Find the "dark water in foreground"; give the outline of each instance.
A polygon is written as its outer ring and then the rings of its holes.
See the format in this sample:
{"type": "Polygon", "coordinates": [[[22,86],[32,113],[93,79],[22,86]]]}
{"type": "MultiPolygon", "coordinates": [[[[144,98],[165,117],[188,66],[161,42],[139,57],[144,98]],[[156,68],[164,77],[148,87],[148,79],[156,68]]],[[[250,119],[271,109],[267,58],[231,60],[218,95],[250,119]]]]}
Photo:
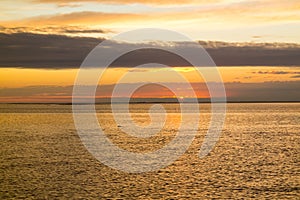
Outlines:
{"type": "MultiPolygon", "coordinates": [[[[0,104],[0,139],[1,143],[0,182],[0,199],[12,198],[59,199],[82,198],[87,199],[104,198],[136,199],[182,199],[193,198],[197,199],[224,198],[228,199],[239,198],[300,199],[300,103],[244,104],[228,104],[225,125],[221,136],[213,151],[206,158],[198,159],[198,152],[207,130],[210,119],[209,104],[201,104],[201,120],[197,135],[187,152],[171,165],[158,171],[138,174],[130,174],[112,169],[98,162],[92,155],[87,152],[75,130],[70,105],[38,105],[0,104]]],[[[165,104],[166,109],[169,113],[164,129],[154,137],[147,139],[138,139],[130,137],[120,131],[114,121],[107,105],[97,105],[99,123],[104,127],[110,139],[124,149],[137,152],[146,152],[159,149],[172,140],[176,132],[180,119],[179,107],[175,104],[165,104]]],[[[145,125],[149,123],[148,109],[150,105],[144,104],[131,104],[132,119],[138,124],[145,125]]]]}

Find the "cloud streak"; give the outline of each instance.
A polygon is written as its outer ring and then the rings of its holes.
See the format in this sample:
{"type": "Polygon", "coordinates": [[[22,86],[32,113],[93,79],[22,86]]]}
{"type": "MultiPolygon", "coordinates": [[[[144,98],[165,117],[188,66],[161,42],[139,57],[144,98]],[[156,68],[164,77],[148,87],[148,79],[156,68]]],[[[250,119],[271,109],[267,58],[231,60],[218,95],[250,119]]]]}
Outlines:
{"type": "Polygon", "coordinates": [[[146,19],[150,19],[150,16],[143,14],[121,13],[107,13],[101,12],[84,11],[80,12],[76,12],[64,14],[51,15],[47,15],[29,18],[21,20],[7,21],[0,22],[4,26],[8,27],[12,24],[15,26],[25,26],[29,27],[54,25],[59,26],[74,25],[72,26],[87,25],[104,25],[119,24],[130,21],[132,22],[141,21],[146,19]]]}
{"type": "Polygon", "coordinates": [[[105,4],[140,4],[159,5],[173,5],[192,4],[203,4],[214,3],[224,1],[222,0],[175,0],[177,1],[171,0],[33,0],[33,2],[48,3],[55,3],[59,5],[62,4],[70,3],[71,4],[81,2],[91,2],[105,4]]]}
{"type": "MultiPolygon", "coordinates": [[[[252,83],[230,82],[225,84],[228,101],[238,102],[241,101],[299,101],[300,97],[300,81],[287,81],[285,82],[274,82],[252,83]]],[[[72,90],[73,86],[27,86],[29,87],[9,88],[0,88],[0,102],[56,102],[71,102],[72,90]]],[[[173,93],[156,85],[148,85],[138,91],[135,95],[136,98],[146,97],[149,98],[172,98],[173,93]]],[[[199,98],[203,98],[207,101],[209,97],[206,84],[201,82],[197,83],[192,83],[192,86],[196,92],[199,98]]],[[[97,98],[105,98],[110,97],[113,89],[116,85],[101,85],[97,90],[96,94],[97,98]]],[[[178,92],[187,97],[191,94],[191,90],[187,89],[187,83],[170,83],[178,92]]],[[[123,83],[122,86],[127,87],[137,83],[123,83]]]]}
{"type": "Polygon", "coordinates": [[[55,26],[35,27],[25,27],[27,26],[8,27],[0,26],[0,32],[3,33],[9,34],[18,33],[27,33],[46,34],[50,34],[48,33],[57,34],[63,34],[73,36],[71,35],[76,36],[79,34],[103,34],[110,33],[113,31],[106,29],[100,29],[92,28],[81,26],[55,26]]]}
{"type": "Polygon", "coordinates": [[[300,74],[300,72],[296,72],[284,71],[259,71],[255,72],[252,73],[256,74],[272,74],[279,75],[284,74],[282,75],[287,74],[300,74]]]}

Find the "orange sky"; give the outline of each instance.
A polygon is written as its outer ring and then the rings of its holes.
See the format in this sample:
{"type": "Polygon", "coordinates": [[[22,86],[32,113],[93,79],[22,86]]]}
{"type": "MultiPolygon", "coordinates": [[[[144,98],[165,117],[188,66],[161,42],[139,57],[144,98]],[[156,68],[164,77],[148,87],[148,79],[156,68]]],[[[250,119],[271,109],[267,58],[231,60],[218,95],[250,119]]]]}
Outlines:
{"type": "Polygon", "coordinates": [[[162,1],[152,0],[78,0],[15,0],[13,3],[9,0],[2,0],[0,3],[0,26],[4,27],[3,32],[17,32],[21,31],[45,33],[55,33],[71,35],[80,35],[100,37],[108,37],[115,33],[138,28],[165,28],[181,32],[196,40],[242,41],[268,42],[300,42],[299,34],[300,32],[299,24],[300,16],[300,2],[297,0],[284,1],[280,0],[259,0],[255,1],[247,0],[184,0],[176,1],[166,0],[162,1]],[[64,32],[64,28],[84,30],[94,30],[98,29],[105,30],[105,33],[95,31],[87,32],[76,32],[72,31],[64,32]]]}
{"type": "MultiPolygon", "coordinates": [[[[0,102],[70,102],[72,94],[72,86],[75,80],[78,70],[74,69],[49,70],[39,69],[29,69],[3,68],[0,75],[0,85],[7,90],[2,89],[0,102]]],[[[219,71],[225,84],[227,83],[233,87],[240,87],[239,84],[244,84],[261,83],[261,88],[265,82],[285,82],[289,81],[293,82],[300,79],[300,67],[246,67],[242,67],[220,67],[219,71]]],[[[160,76],[165,77],[165,82],[172,82],[178,85],[177,90],[181,92],[183,98],[193,97],[191,91],[185,88],[185,84],[179,84],[175,77],[169,76],[165,70],[160,70],[156,68],[149,68],[146,72],[134,71],[130,72],[132,77],[129,81],[119,83],[124,84],[132,84],[143,81],[143,76],[152,76],[152,80],[161,79],[160,76]]],[[[113,68],[107,70],[99,82],[100,86],[96,95],[99,98],[106,98],[110,96],[114,85],[122,75],[128,73],[129,68],[113,68]]],[[[194,93],[200,98],[208,98],[209,95],[205,85],[198,87],[196,85],[200,83],[204,83],[203,78],[196,73],[192,67],[179,67],[176,71],[182,74],[192,84],[196,84],[194,93]]],[[[146,85],[134,93],[133,97],[142,98],[148,98],[152,97],[161,98],[171,98],[175,95],[170,91],[157,86],[146,85]]],[[[229,89],[227,92],[228,98],[235,92],[229,89]]]]}
{"type": "MultiPolygon", "coordinates": [[[[3,68],[2,67],[0,75],[0,85],[3,87],[10,87],[14,88],[37,85],[42,86],[52,85],[65,86],[71,85],[74,83],[78,70],[76,69],[63,69],[55,70],[33,69],[3,68]]],[[[293,81],[298,78],[294,76],[300,75],[300,67],[248,67],[242,66],[244,67],[221,67],[218,69],[224,82],[239,82],[237,81],[248,83],[254,82],[279,81],[293,81]]],[[[148,76],[150,75],[154,77],[165,76],[165,82],[179,82],[175,78],[167,74],[166,70],[158,70],[154,68],[150,68],[146,74],[138,71],[134,73],[132,80],[129,83],[137,82],[141,80],[143,75],[148,76]]],[[[131,69],[127,68],[114,68],[112,69],[108,69],[100,81],[101,84],[115,84],[119,79],[123,75],[131,69]]],[[[182,74],[191,82],[203,82],[203,79],[196,73],[194,68],[190,67],[177,67],[179,68],[174,70],[182,74]]]]}
{"type": "MultiPolygon", "coordinates": [[[[207,41],[207,47],[216,54],[217,59],[225,62],[236,59],[239,64],[239,56],[245,56],[241,60],[245,62],[251,61],[251,67],[244,64],[231,67],[219,67],[219,71],[225,84],[229,87],[227,95],[248,97],[241,88],[249,88],[249,94],[255,93],[255,88],[259,89],[263,88],[267,94],[273,84],[279,83],[280,92],[286,92],[287,98],[290,93],[292,99],[298,98],[296,81],[300,81],[300,68],[293,62],[299,53],[300,36],[300,1],[296,0],[283,1],[279,0],[259,0],[255,1],[245,0],[180,0],[176,1],[168,0],[20,0],[14,1],[2,0],[0,4],[0,50],[2,57],[0,61],[0,102],[69,102],[75,78],[80,64],[90,49],[97,41],[91,39],[102,38],[108,38],[121,32],[141,28],[166,28],[185,34],[193,40],[207,41]],[[260,56],[265,56],[269,60],[277,66],[253,66],[256,60],[265,60],[260,56]],[[73,57],[66,53],[72,48],[78,48],[73,57]],[[247,54],[248,50],[255,52],[256,47],[262,54],[247,54]],[[286,61],[288,65],[275,64],[278,61],[286,61]],[[51,36],[54,42],[50,39],[46,43],[47,36],[51,36]],[[63,66],[70,61],[69,66],[63,66]],[[227,54],[233,56],[228,59],[227,54]],[[80,54],[81,47],[84,52],[80,54]],[[88,38],[81,40],[83,36],[88,38]],[[77,60],[73,62],[74,56],[77,60]]],[[[132,78],[120,84],[133,84],[142,81],[147,77],[172,83],[178,83],[178,90],[184,90],[183,85],[166,69],[149,68],[143,71],[133,70],[123,66],[109,69],[99,82],[106,87],[106,92],[97,94],[100,98],[108,95],[107,91],[115,84],[121,76],[132,70],[132,78]]],[[[157,88],[148,86],[134,95],[138,97],[171,97],[172,93],[157,88]]],[[[181,66],[173,69],[186,77],[189,82],[195,85],[203,83],[203,79],[196,74],[193,68],[181,66]]],[[[199,86],[197,92],[198,97],[208,97],[207,91],[199,86]]],[[[184,97],[189,97],[190,91],[183,92],[184,97]]]]}

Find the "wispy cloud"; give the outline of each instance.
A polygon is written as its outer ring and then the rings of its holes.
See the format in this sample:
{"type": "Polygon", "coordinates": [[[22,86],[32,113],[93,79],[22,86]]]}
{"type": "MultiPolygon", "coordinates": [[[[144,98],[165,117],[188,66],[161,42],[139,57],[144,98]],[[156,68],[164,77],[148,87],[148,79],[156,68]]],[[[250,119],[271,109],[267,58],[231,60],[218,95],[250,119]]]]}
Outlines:
{"type": "Polygon", "coordinates": [[[92,2],[106,4],[141,4],[160,5],[173,5],[192,4],[206,4],[220,2],[225,0],[175,0],[177,1],[171,0],[32,0],[33,2],[48,3],[55,3],[60,4],[65,3],[63,4],[69,3],[74,4],[72,3],[81,2],[92,2]]]}
{"type": "Polygon", "coordinates": [[[146,14],[142,14],[122,13],[107,13],[101,12],[83,11],[81,12],[76,12],[64,14],[50,15],[41,16],[28,18],[27,19],[8,21],[4,21],[0,22],[4,26],[9,27],[13,24],[15,26],[25,26],[29,27],[40,26],[47,26],[51,25],[62,26],[71,25],[75,26],[82,25],[102,25],[121,24],[125,22],[131,21],[131,22],[144,20],[151,17],[146,14]]]}

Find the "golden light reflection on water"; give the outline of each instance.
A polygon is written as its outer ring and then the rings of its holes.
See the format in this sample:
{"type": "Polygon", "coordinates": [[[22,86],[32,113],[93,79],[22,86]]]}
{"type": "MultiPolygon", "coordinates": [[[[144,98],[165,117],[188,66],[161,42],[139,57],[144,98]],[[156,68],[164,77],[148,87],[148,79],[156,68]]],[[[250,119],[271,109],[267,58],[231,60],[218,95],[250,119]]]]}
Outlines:
{"type": "MultiPolygon", "coordinates": [[[[201,111],[202,118],[197,135],[187,152],[171,165],[158,171],[138,174],[130,174],[114,170],[98,162],[85,148],[76,132],[71,113],[71,105],[35,105],[1,104],[0,126],[1,155],[0,170],[2,198],[46,198],[56,198],[60,197],[73,198],[132,198],[155,199],[168,198],[172,199],[189,198],[205,199],[220,198],[230,199],[245,198],[296,199],[299,195],[299,132],[300,103],[282,103],[260,104],[251,104],[229,104],[225,126],[217,144],[211,153],[203,159],[199,159],[198,152],[206,131],[205,127],[209,122],[209,104],[204,104],[201,111]]],[[[164,135],[171,136],[179,115],[173,104],[167,104],[167,110],[173,112],[169,126],[163,131],[161,141],[154,139],[155,144],[144,142],[131,142],[119,132],[117,127],[111,123],[111,118],[107,118],[109,109],[104,105],[97,106],[99,120],[109,131],[110,137],[119,145],[135,151],[151,150],[158,148],[166,141],[164,135]]],[[[148,105],[135,104],[132,108],[135,120],[142,122],[149,120],[147,111],[148,105]]]]}

